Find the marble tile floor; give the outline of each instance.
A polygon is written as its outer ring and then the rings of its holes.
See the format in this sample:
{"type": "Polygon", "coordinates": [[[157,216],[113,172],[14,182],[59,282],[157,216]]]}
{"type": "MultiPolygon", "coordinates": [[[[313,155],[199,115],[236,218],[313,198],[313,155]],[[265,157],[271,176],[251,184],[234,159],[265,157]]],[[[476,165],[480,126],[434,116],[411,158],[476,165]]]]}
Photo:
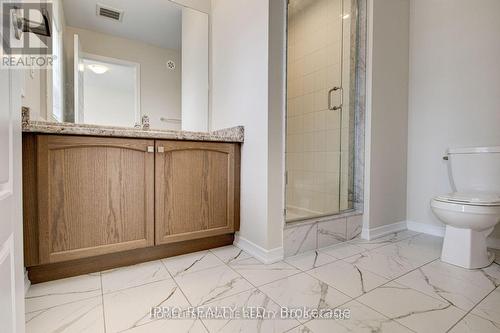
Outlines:
{"type": "Polygon", "coordinates": [[[304,332],[326,333],[335,332],[421,332],[425,333],[500,332],[500,260],[488,267],[480,270],[466,270],[440,262],[441,238],[405,231],[371,241],[356,239],[349,242],[302,254],[271,265],[264,265],[238,248],[231,246],[65,279],[33,285],[26,294],[26,332],[172,332],[176,333],[189,332],[304,332]],[[221,307],[257,307],[279,313],[282,308],[335,309],[349,309],[349,319],[313,319],[301,317],[282,319],[213,318],[155,319],[149,315],[152,306],[187,308],[197,306],[208,308],[221,307]]]}

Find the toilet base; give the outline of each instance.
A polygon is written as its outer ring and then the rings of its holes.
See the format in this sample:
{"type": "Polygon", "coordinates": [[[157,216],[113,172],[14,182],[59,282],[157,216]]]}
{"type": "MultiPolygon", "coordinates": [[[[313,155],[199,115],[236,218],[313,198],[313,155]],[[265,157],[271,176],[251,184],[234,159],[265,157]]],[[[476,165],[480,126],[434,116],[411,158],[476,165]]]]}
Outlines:
{"type": "Polygon", "coordinates": [[[486,238],[489,233],[488,231],[476,231],[469,229],[456,228],[448,225],[446,225],[446,231],[442,251],[441,260],[447,263],[469,269],[475,269],[487,267],[494,261],[494,254],[487,251],[486,238]]]}

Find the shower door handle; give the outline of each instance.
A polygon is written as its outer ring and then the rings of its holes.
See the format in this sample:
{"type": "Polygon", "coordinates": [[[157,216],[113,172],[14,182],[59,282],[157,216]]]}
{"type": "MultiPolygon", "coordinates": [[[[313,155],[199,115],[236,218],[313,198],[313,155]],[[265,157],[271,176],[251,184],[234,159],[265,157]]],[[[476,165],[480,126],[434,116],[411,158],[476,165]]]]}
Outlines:
{"type": "Polygon", "coordinates": [[[343,88],[341,87],[334,87],[328,91],[328,109],[331,110],[338,110],[342,109],[343,105],[343,88]],[[340,91],[340,105],[334,106],[332,104],[332,93],[336,91],[340,91]]]}

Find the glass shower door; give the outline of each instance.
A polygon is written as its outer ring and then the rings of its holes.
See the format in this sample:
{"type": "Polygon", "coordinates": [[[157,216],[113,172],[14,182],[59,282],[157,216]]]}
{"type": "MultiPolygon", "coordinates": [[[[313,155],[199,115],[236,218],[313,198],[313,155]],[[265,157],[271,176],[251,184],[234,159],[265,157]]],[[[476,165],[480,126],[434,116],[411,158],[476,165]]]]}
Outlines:
{"type": "Polygon", "coordinates": [[[349,70],[350,33],[346,34],[346,30],[350,30],[350,15],[342,0],[290,0],[288,10],[287,82],[286,183],[286,221],[293,221],[334,214],[350,208],[349,199],[349,177],[353,173],[348,171],[350,127],[349,114],[349,70]]]}

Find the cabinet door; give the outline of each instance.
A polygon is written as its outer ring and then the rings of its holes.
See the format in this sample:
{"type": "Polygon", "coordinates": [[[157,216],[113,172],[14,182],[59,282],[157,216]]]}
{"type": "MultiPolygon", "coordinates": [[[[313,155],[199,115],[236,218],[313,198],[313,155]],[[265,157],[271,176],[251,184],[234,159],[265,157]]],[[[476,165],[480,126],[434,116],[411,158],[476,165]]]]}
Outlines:
{"type": "Polygon", "coordinates": [[[155,219],[156,223],[155,234],[156,244],[162,244],[206,237],[234,232],[235,148],[235,144],[196,142],[166,141],[156,141],[156,154],[155,219]]]}
{"type": "Polygon", "coordinates": [[[153,140],[41,135],[37,137],[37,164],[39,208],[39,247],[40,263],[50,263],[98,255],[154,245],[154,167],[153,140]]]}

